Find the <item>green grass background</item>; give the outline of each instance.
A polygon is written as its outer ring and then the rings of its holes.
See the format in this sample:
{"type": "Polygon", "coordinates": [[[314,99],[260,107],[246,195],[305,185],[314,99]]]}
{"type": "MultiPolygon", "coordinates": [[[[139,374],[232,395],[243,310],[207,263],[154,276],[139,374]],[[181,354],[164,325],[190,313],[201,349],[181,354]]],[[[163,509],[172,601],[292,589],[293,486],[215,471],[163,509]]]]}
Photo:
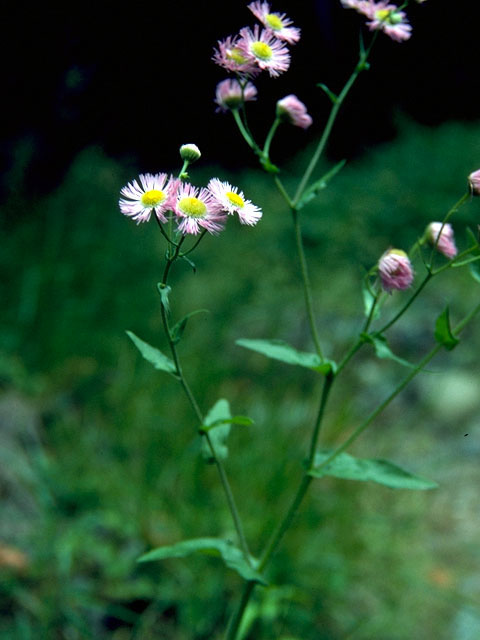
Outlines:
{"type": "MultiPolygon", "coordinates": [[[[135,559],[149,548],[195,536],[234,536],[216,471],[202,462],[194,417],[177,383],[142,360],[124,332],[128,329],[162,349],[167,348],[162,332],[156,283],[161,279],[164,243],[154,223],[137,226],[118,212],[118,191],[140,169],[108,159],[99,148],[87,148],[77,157],[62,185],[52,195],[32,201],[24,189],[24,169],[30,153],[28,140],[19,145],[10,178],[11,192],[2,217],[0,356],[0,492],[0,635],[6,639],[203,640],[221,638],[231,607],[239,595],[241,580],[214,558],[197,557],[138,565],[135,559]]],[[[351,451],[360,456],[385,457],[439,482],[439,489],[427,492],[394,491],[377,485],[330,479],[317,481],[270,568],[272,587],[257,590],[244,638],[291,640],[473,640],[480,637],[480,527],[479,320],[467,329],[457,350],[442,355],[381,415],[351,451]]],[[[221,396],[229,399],[234,413],[252,416],[255,426],[232,428],[227,468],[253,551],[259,553],[275,521],[282,516],[298,481],[319,394],[319,382],[312,372],[269,360],[235,346],[236,338],[279,338],[308,351],[311,347],[288,212],[269,178],[253,167],[233,176],[206,162],[191,167],[192,182],[201,185],[214,175],[233,181],[265,211],[256,228],[243,228],[232,218],[221,236],[206,238],[194,255],[196,274],[184,263],[175,266],[170,297],[174,319],[198,307],[210,310],[191,319],[179,348],[186,374],[205,412],[221,396]]],[[[408,249],[430,221],[440,219],[465,190],[466,176],[480,165],[480,125],[451,123],[432,130],[402,121],[398,139],[350,162],[319,197],[301,212],[320,332],[328,357],[341,358],[362,322],[361,279],[388,246],[408,249]]],[[[390,392],[406,371],[394,362],[378,360],[366,346],[342,375],[330,401],[322,444],[339,441],[390,392]]],[[[448,303],[455,323],[478,302],[480,287],[464,269],[435,280],[388,337],[395,352],[413,362],[431,347],[435,319],[448,303]]],[[[480,221],[480,206],[475,198],[454,217],[458,246],[466,247],[465,225],[475,228],[480,221]]],[[[308,158],[308,149],[284,168],[285,184],[292,189],[308,158]]],[[[408,293],[389,298],[384,314],[392,314],[408,293]]]]}

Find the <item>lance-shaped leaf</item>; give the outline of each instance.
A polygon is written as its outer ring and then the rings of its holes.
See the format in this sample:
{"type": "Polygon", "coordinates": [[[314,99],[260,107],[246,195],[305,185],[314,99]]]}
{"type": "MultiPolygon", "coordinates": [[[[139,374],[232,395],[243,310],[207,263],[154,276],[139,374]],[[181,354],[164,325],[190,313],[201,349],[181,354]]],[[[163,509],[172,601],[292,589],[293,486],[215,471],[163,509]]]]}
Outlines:
{"type": "Polygon", "coordinates": [[[210,448],[209,441],[211,442],[217,459],[223,460],[227,458],[228,454],[228,448],[226,444],[227,439],[230,432],[232,418],[229,403],[226,399],[219,399],[216,403],[210,410],[206,416],[204,422],[204,427],[199,430],[208,432],[208,437],[202,437],[202,455],[206,462],[211,464],[215,462],[215,458],[210,448]],[[209,427],[216,427],[210,431],[209,427]]]}
{"type": "Polygon", "coordinates": [[[297,209],[299,210],[305,206],[309,202],[317,196],[321,190],[325,189],[332,178],[342,169],[346,162],[345,158],[338,163],[334,167],[318,180],[313,183],[305,192],[300,200],[297,205],[297,209]]]}
{"type": "Polygon", "coordinates": [[[448,350],[452,350],[459,343],[459,339],[454,336],[451,330],[449,316],[449,308],[447,306],[437,319],[435,326],[434,336],[436,341],[448,350]]]}
{"type": "Polygon", "coordinates": [[[195,310],[187,314],[172,327],[170,332],[173,343],[177,344],[180,340],[186,327],[187,322],[191,317],[200,313],[209,313],[208,309],[198,309],[200,310],[195,310]]]}
{"type": "Polygon", "coordinates": [[[378,357],[382,359],[391,359],[404,366],[409,367],[413,367],[417,366],[397,356],[393,353],[388,345],[386,338],[382,335],[378,334],[372,334],[362,333],[361,336],[364,342],[372,344],[378,357]]]}
{"type": "Polygon", "coordinates": [[[161,303],[164,308],[167,315],[170,311],[169,299],[169,295],[171,291],[171,287],[162,283],[158,283],[157,288],[161,298],[161,303]]]}
{"type": "Polygon", "coordinates": [[[332,360],[322,359],[315,353],[299,351],[284,341],[278,340],[244,339],[238,339],[235,344],[260,353],[270,358],[284,362],[288,364],[302,366],[319,372],[326,375],[332,371],[335,372],[337,366],[332,360]]]}
{"type": "Polygon", "coordinates": [[[248,581],[253,581],[263,584],[267,584],[264,578],[248,563],[243,554],[238,548],[228,541],[218,538],[201,538],[186,540],[170,546],[159,547],[141,556],[138,560],[140,562],[146,562],[166,559],[169,558],[181,558],[195,553],[199,553],[219,557],[221,557],[227,567],[235,571],[243,578],[248,581]]]}
{"type": "Polygon", "coordinates": [[[127,334],[138,349],[143,357],[155,367],[156,369],[161,370],[176,376],[176,368],[174,363],[171,359],[164,355],[161,351],[142,340],[130,331],[126,331],[127,334]]]}
{"type": "Polygon", "coordinates": [[[249,426],[255,423],[250,417],[238,415],[230,418],[219,419],[215,421],[209,425],[202,425],[199,429],[200,433],[205,433],[210,430],[222,425],[227,424],[233,424],[245,426],[249,426]]]}
{"type": "Polygon", "coordinates": [[[335,93],[331,91],[327,85],[323,83],[317,83],[317,87],[321,88],[326,94],[334,105],[338,102],[338,97],[335,93]]]}
{"type": "Polygon", "coordinates": [[[319,468],[331,455],[333,451],[322,451],[315,456],[314,467],[307,473],[314,477],[332,476],[350,480],[375,482],[396,489],[407,489],[424,490],[436,488],[437,484],[427,479],[408,472],[390,461],[382,459],[366,459],[356,458],[346,453],[341,453],[324,467],[319,468]]]}

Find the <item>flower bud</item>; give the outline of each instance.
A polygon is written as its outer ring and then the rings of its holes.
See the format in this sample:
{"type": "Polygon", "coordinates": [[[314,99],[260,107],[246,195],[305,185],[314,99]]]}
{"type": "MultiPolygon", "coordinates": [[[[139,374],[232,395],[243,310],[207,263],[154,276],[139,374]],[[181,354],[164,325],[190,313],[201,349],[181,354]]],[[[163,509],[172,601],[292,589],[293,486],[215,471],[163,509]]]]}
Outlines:
{"type": "Polygon", "coordinates": [[[257,89],[251,82],[247,82],[243,88],[239,81],[235,79],[226,79],[217,84],[215,101],[218,106],[217,111],[225,111],[237,109],[244,104],[244,102],[256,100],[257,93],[257,89]]]}
{"type": "Polygon", "coordinates": [[[403,290],[409,288],[413,280],[413,269],[407,254],[403,251],[395,249],[390,249],[382,255],[378,263],[378,270],[382,286],[385,291],[390,292],[394,289],[403,290]]]}
{"type": "Polygon", "coordinates": [[[432,222],[427,226],[426,233],[426,238],[431,245],[436,247],[437,250],[450,260],[457,255],[457,248],[455,244],[453,228],[450,224],[444,224],[443,227],[441,222],[432,222]]]}
{"type": "Polygon", "coordinates": [[[180,155],[183,160],[192,163],[196,161],[201,157],[201,153],[198,147],[192,143],[188,143],[190,144],[185,144],[180,147],[180,155]]]}
{"type": "Polygon", "coordinates": [[[277,116],[293,125],[306,129],[312,124],[312,118],[307,112],[306,106],[294,95],[290,94],[277,102],[276,109],[277,116]]]}
{"type": "Polygon", "coordinates": [[[471,173],[468,178],[471,191],[472,195],[479,196],[480,194],[480,169],[473,172],[471,173]]]}

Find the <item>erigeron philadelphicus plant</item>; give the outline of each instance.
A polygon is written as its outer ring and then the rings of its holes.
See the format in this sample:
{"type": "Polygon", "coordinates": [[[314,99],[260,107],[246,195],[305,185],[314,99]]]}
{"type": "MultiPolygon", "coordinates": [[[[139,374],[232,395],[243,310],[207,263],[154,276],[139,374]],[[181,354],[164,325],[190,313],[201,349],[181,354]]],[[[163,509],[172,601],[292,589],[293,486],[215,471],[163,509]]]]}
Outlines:
{"type": "MultiPolygon", "coordinates": [[[[319,380],[316,418],[310,429],[310,442],[303,465],[302,479],[283,518],[273,530],[267,545],[254,556],[249,549],[256,545],[247,539],[225,466],[228,450],[226,443],[232,424],[252,424],[248,417],[232,414],[228,400],[220,399],[206,412],[184,375],[178,348],[187,320],[195,311],[173,324],[171,320],[169,275],[174,264],[190,255],[207,235],[217,236],[224,228],[229,216],[237,215],[240,223],[247,225],[261,224],[262,210],[245,196],[240,187],[215,176],[205,186],[195,186],[189,182],[187,168],[201,157],[200,150],[193,144],[181,145],[180,154],[183,164],[175,177],[166,173],[142,174],[121,190],[120,210],[138,223],[156,222],[167,247],[162,281],[158,284],[161,314],[169,355],[146,343],[132,332],[127,333],[144,358],[179,382],[196,418],[204,459],[216,465],[235,533],[235,540],[218,537],[194,538],[149,551],[140,560],[145,562],[200,552],[219,555],[228,567],[236,571],[245,583],[243,593],[226,626],[225,639],[237,639],[243,617],[255,586],[267,584],[269,565],[314,479],[329,476],[375,482],[394,488],[428,489],[436,486],[434,482],[407,472],[392,462],[355,458],[345,451],[441,349],[454,349],[464,327],[480,310],[479,304],[452,328],[447,307],[437,318],[432,331],[434,344],[418,363],[407,363],[392,352],[388,345],[386,333],[408,310],[431,279],[454,267],[468,267],[476,280],[480,282],[480,248],[478,234],[469,231],[466,246],[457,249],[452,221],[458,209],[480,193],[480,169],[470,174],[466,191],[441,220],[430,222],[411,249],[387,248],[376,264],[366,273],[363,281],[364,321],[347,352],[336,362],[325,355],[333,349],[326,346],[318,330],[307,262],[303,247],[300,215],[305,205],[313,201],[343,167],[343,161],[319,178],[315,173],[340,108],[359,75],[368,69],[372,49],[378,35],[383,34],[400,44],[413,35],[405,10],[408,1],[400,7],[382,0],[339,0],[344,8],[353,9],[365,18],[367,30],[362,39],[357,63],[338,95],[323,84],[318,84],[331,102],[331,110],[314,153],[293,194],[288,192],[270,155],[271,144],[282,122],[307,130],[313,120],[306,107],[294,93],[278,99],[272,123],[261,144],[248,126],[247,115],[248,103],[260,99],[253,81],[262,73],[274,79],[288,70],[294,45],[300,40],[301,32],[285,14],[275,11],[268,2],[254,1],[247,6],[257,23],[219,41],[213,53],[213,61],[230,75],[217,84],[215,101],[219,114],[231,114],[240,134],[254,153],[285,201],[285,209],[290,211],[297,252],[297,265],[303,289],[313,351],[306,352],[282,341],[269,339],[238,339],[238,345],[290,365],[305,367],[319,380]],[[331,409],[328,404],[330,392],[340,374],[364,345],[372,345],[376,356],[393,360],[408,367],[406,376],[370,414],[332,449],[319,448],[320,430],[324,416],[331,409]],[[381,313],[385,313],[393,295],[403,297],[399,310],[381,320],[381,313]]],[[[315,292],[315,300],[321,297],[321,288],[315,292]]]]}

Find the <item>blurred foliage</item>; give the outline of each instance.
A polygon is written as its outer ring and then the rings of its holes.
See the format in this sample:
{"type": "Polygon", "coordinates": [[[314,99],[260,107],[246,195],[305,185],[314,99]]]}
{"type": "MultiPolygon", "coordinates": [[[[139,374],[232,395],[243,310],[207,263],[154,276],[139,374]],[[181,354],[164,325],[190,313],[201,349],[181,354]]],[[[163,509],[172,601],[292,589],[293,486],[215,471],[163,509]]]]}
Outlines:
{"type": "MultiPolygon", "coordinates": [[[[124,332],[129,329],[164,350],[156,285],[161,276],[164,243],[154,224],[136,226],[117,212],[117,193],[138,169],[118,165],[96,148],[86,149],[75,161],[64,183],[46,199],[31,202],[22,189],[23,150],[19,147],[14,187],[2,217],[0,396],[2,514],[0,520],[0,635],[7,640],[38,638],[131,640],[135,639],[198,640],[222,637],[232,599],[238,597],[241,580],[218,560],[198,557],[138,565],[135,560],[150,548],[192,537],[234,535],[215,469],[202,462],[195,421],[176,381],[143,361],[124,332]]],[[[470,326],[454,353],[444,354],[397,399],[353,448],[358,455],[387,457],[440,483],[438,491],[413,493],[329,478],[316,482],[295,524],[277,553],[270,571],[273,587],[259,589],[243,629],[244,638],[292,640],[404,640],[412,638],[471,640],[480,636],[478,456],[480,452],[478,361],[480,331],[470,326]]],[[[319,391],[315,373],[275,362],[234,345],[237,338],[280,338],[306,351],[311,348],[288,213],[268,177],[255,168],[236,175],[200,165],[191,168],[192,182],[204,185],[213,174],[232,181],[265,210],[259,226],[245,229],[232,219],[222,236],[206,238],[194,255],[196,273],[186,264],[175,265],[170,300],[174,319],[200,307],[211,311],[191,318],[180,346],[185,372],[205,411],[221,397],[229,398],[234,413],[253,417],[256,425],[231,428],[227,466],[254,552],[259,552],[298,481],[319,391]]],[[[340,358],[362,324],[361,278],[388,246],[408,249],[431,220],[439,220],[464,191],[467,175],[479,165],[480,126],[451,124],[432,131],[403,122],[399,141],[367,153],[347,167],[301,212],[320,328],[329,357],[340,358]]],[[[372,349],[366,346],[342,375],[332,397],[322,444],[342,439],[384,397],[405,373],[396,362],[375,360],[372,349]]],[[[479,287],[464,269],[432,282],[422,298],[389,334],[390,346],[402,357],[414,361],[432,344],[435,319],[448,302],[454,323],[478,300],[479,287]]],[[[475,227],[479,219],[477,201],[464,207],[454,219],[459,247],[466,247],[465,224],[475,227]]],[[[291,174],[299,176],[309,153],[291,159],[291,174]]],[[[404,294],[389,298],[384,313],[392,313],[404,294]]]]}

